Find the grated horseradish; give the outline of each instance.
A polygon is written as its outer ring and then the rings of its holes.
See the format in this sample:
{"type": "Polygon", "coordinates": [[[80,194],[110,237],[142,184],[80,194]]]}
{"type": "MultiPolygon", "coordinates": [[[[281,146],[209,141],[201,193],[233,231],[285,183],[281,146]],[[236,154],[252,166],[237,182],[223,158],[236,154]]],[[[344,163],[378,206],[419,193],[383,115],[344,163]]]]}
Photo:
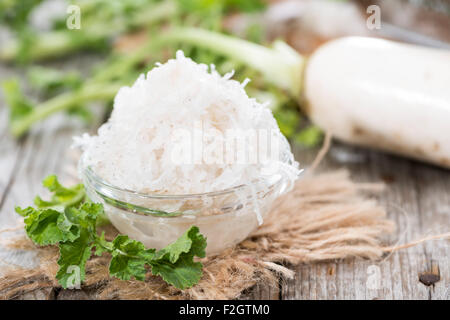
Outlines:
{"type": "MultiPolygon", "coordinates": [[[[151,247],[162,247],[177,237],[192,224],[196,224],[208,238],[208,253],[216,252],[243,239],[262,222],[273,200],[280,194],[289,190],[299,174],[298,165],[267,104],[262,104],[247,96],[244,87],[248,80],[241,83],[231,79],[232,73],[222,76],[211,66],[196,63],[178,51],[176,57],[163,64],[159,64],[145,76],[141,75],[132,86],[121,88],[115,97],[113,110],[110,119],[98,129],[98,135],[75,137],[75,143],[83,149],[82,168],[89,168],[98,177],[114,187],[150,196],[135,197],[131,194],[113,195],[120,201],[169,213],[182,212],[183,216],[171,217],[157,217],[126,212],[107,202],[106,212],[112,223],[121,231],[151,247]],[[221,234],[220,228],[233,229],[237,232],[221,234]],[[210,192],[221,192],[231,188],[236,189],[211,197],[210,192]],[[167,197],[152,199],[151,195],[167,197]]],[[[104,201],[94,185],[82,172],[82,177],[89,195],[93,200],[104,201]]]]}

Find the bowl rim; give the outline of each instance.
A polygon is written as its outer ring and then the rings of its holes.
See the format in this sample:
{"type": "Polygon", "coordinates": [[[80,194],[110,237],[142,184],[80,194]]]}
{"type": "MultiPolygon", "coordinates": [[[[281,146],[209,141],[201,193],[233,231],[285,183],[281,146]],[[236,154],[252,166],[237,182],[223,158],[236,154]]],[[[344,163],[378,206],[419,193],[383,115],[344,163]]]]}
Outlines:
{"type": "MultiPolygon", "coordinates": [[[[248,183],[235,186],[221,190],[202,193],[178,194],[168,194],[144,193],[123,188],[114,185],[108,182],[95,173],[91,166],[87,166],[86,163],[85,154],[83,154],[80,159],[78,164],[80,173],[82,176],[87,178],[89,183],[93,183],[109,190],[115,191],[131,197],[136,197],[144,199],[174,199],[172,200],[191,199],[221,196],[252,188],[258,185],[262,184],[267,188],[271,188],[283,180],[283,176],[280,174],[275,174],[265,179],[258,179],[248,183]]],[[[297,178],[302,174],[303,170],[301,169],[297,178]]]]}

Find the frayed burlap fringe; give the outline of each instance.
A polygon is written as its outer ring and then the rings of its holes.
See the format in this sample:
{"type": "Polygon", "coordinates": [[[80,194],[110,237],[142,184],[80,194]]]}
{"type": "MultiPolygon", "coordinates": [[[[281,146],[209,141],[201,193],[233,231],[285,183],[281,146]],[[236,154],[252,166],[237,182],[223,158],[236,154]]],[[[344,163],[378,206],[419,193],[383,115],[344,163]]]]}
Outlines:
{"type": "MultiPolygon", "coordinates": [[[[93,298],[104,299],[229,299],[238,298],[243,291],[261,282],[267,285],[277,286],[280,275],[286,278],[293,277],[293,272],[286,265],[356,257],[372,259],[380,258],[384,251],[379,239],[384,234],[394,231],[394,223],[386,218],[385,210],[368,197],[366,192],[379,192],[383,186],[379,184],[364,184],[352,182],[346,170],[316,175],[307,175],[298,181],[293,191],[278,199],[265,223],[254,234],[234,248],[229,249],[220,255],[203,259],[204,275],[200,282],[192,288],[182,291],[167,285],[158,277],[149,276],[146,282],[134,281],[123,281],[108,277],[108,257],[94,257],[87,263],[87,276],[83,288],[95,292],[93,298]]],[[[30,270],[16,268],[0,279],[0,298],[7,299],[15,298],[32,291],[44,288],[59,287],[54,277],[58,267],[56,263],[58,251],[54,248],[40,248],[41,263],[39,268],[30,270]]],[[[28,239],[13,243],[15,247],[30,247],[31,243],[28,239]]],[[[116,231],[111,228],[107,233],[112,238],[116,231]]]]}

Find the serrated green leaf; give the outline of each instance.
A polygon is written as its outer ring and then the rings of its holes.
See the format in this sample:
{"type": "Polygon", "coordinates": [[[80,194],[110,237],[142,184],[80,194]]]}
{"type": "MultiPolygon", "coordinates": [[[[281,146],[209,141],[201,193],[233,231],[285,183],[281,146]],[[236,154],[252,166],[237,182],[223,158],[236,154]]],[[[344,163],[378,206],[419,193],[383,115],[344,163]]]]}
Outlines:
{"type": "Polygon", "coordinates": [[[79,235],[79,231],[76,227],[65,225],[64,219],[59,217],[62,215],[58,211],[51,209],[46,209],[44,210],[35,210],[26,217],[24,221],[27,234],[34,243],[41,245],[49,245],[61,242],[75,240],[79,235]],[[65,228],[60,229],[59,224],[65,228]]]}
{"type": "MultiPolygon", "coordinates": [[[[77,213],[78,219],[79,217],[78,223],[84,228],[86,228],[94,232],[95,230],[98,217],[104,215],[104,209],[102,204],[96,203],[87,202],[82,204],[77,213]]],[[[72,207],[69,209],[74,210],[74,208],[72,207]]]]}
{"type": "Polygon", "coordinates": [[[141,242],[131,239],[125,235],[119,235],[111,242],[107,241],[103,232],[99,237],[96,232],[96,225],[104,214],[103,205],[97,203],[85,202],[84,190],[80,185],[70,188],[63,187],[54,176],[49,176],[44,180],[44,184],[53,194],[51,202],[37,197],[35,201],[37,208],[28,207],[24,209],[16,206],[16,212],[25,217],[25,229],[29,237],[37,244],[44,245],[59,244],[60,256],[58,263],[60,267],[57,273],[56,277],[61,286],[65,288],[76,286],[84,280],[86,263],[95,247],[95,254],[99,256],[106,252],[111,254],[110,271],[111,275],[123,280],[135,279],[140,280],[145,280],[147,272],[150,266],[154,275],[159,275],[170,284],[182,289],[187,288],[198,282],[202,275],[202,264],[194,261],[194,257],[205,257],[206,239],[199,233],[199,229],[193,226],[173,243],[157,252],[153,249],[146,249],[141,242]]]}
{"type": "Polygon", "coordinates": [[[60,249],[60,256],[58,261],[59,269],[56,275],[59,284],[64,288],[68,288],[79,285],[85,280],[85,268],[87,260],[90,258],[93,241],[92,234],[86,230],[82,230],[80,236],[75,241],[71,242],[60,243],[59,247],[60,249]]]}
{"type": "Polygon", "coordinates": [[[194,226],[187,231],[178,239],[173,243],[155,253],[153,249],[146,250],[143,244],[137,241],[131,239],[127,236],[119,235],[113,242],[112,260],[110,266],[110,274],[124,280],[129,280],[134,277],[139,280],[144,280],[146,272],[145,265],[150,265],[153,274],[161,276],[163,280],[173,285],[178,288],[183,289],[190,287],[198,282],[202,275],[202,263],[194,261],[194,256],[205,257],[206,239],[199,233],[199,229],[194,226]]]}
{"type": "Polygon", "coordinates": [[[73,241],[80,236],[80,226],[78,225],[76,217],[72,216],[69,210],[65,210],[64,212],[59,214],[59,216],[57,220],[57,226],[60,231],[64,234],[67,234],[71,236],[68,236],[67,241],[73,241]]]}
{"type": "Polygon", "coordinates": [[[110,275],[122,280],[129,280],[133,278],[143,281],[145,280],[146,270],[145,266],[147,262],[141,258],[134,258],[119,254],[117,255],[113,255],[110,263],[109,270],[110,275]]]}
{"type": "Polygon", "coordinates": [[[202,276],[202,264],[199,262],[194,262],[191,258],[182,256],[175,264],[168,263],[165,261],[161,261],[151,262],[151,271],[153,275],[157,275],[161,276],[163,280],[179,289],[185,289],[193,286],[198,283],[202,276]]]}
{"type": "Polygon", "coordinates": [[[18,206],[15,207],[15,212],[22,216],[22,217],[26,217],[33,213],[35,210],[35,209],[29,206],[30,207],[24,208],[24,209],[18,206]]]}
{"type": "Polygon", "coordinates": [[[149,262],[151,266],[152,274],[161,276],[163,280],[173,285],[178,288],[183,289],[191,287],[199,281],[202,275],[202,263],[194,261],[194,256],[201,257],[205,257],[206,238],[199,233],[198,227],[193,226],[188,230],[176,241],[172,244],[158,251],[153,259],[149,262]]]}
{"type": "Polygon", "coordinates": [[[143,244],[124,235],[119,235],[114,239],[113,244],[112,258],[109,270],[111,275],[123,280],[129,280],[133,277],[138,280],[145,280],[146,270],[145,266],[147,262],[154,255],[154,250],[146,250],[143,244]]]}
{"type": "Polygon", "coordinates": [[[65,187],[60,184],[56,175],[49,175],[44,179],[42,183],[44,187],[45,187],[50,191],[55,193],[56,195],[61,196],[71,196],[77,193],[77,188],[79,185],[73,186],[75,187],[67,188],[65,187]]]}
{"type": "Polygon", "coordinates": [[[206,239],[199,232],[199,227],[193,226],[184,233],[184,234],[173,243],[158,251],[155,256],[153,260],[167,260],[172,263],[175,263],[180,257],[183,253],[188,254],[192,256],[205,257],[206,239]]]}
{"type": "Polygon", "coordinates": [[[43,200],[40,196],[36,196],[34,199],[34,204],[39,208],[49,208],[54,207],[60,204],[59,202],[55,202],[43,200]]]}
{"type": "Polygon", "coordinates": [[[95,240],[95,253],[93,253],[97,256],[101,256],[103,253],[108,252],[112,252],[113,248],[113,244],[105,239],[105,232],[103,231],[101,235],[95,240]]]}
{"type": "Polygon", "coordinates": [[[55,175],[50,175],[43,180],[43,186],[53,193],[50,201],[46,201],[37,196],[34,201],[35,205],[39,208],[46,208],[63,209],[69,206],[77,206],[85,200],[85,193],[83,184],[78,184],[71,187],[65,187],[61,185],[55,175]]]}
{"type": "Polygon", "coordinates": [[[118,235],[113,241],[113,245],[114,249],[119,250],[127,254],[132,255],[136,255],[145,250],[145,246],[141,243],[135,240],[129,238],[128,236],[124,235],[118,235]]]}

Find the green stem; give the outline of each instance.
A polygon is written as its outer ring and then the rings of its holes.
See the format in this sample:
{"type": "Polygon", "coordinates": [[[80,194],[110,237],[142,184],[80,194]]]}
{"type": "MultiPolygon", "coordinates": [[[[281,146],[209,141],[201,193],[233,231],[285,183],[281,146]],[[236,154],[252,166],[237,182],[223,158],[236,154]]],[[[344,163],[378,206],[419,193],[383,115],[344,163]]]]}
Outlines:
{"type": "MultiPolygon", "coordinates": [[[[82,46],[86,46],[88,41],[74,41],[75,37],[66,31],[54,31],[39,36],[34,40],[27,53],[27,57],[31,60],[38,60],[46,58],[61,56],[75,50],[80,48],[82,46]]],[[[5,47],[0,50],[0,61],[12,61],[17,57],[22,49],[20,41],[12,41],[6,44],[5,47]]],[[[93,39],[92,34],[88,39],[93,39]]],[[[93,44],[90,40],[89,44],[93,44]]]]}
{"type": "Polygon", "coordinates": [[[301,91],[304,62],[304,58],[292,48],[282,41],[278,41],[274,42],[273,47],[270,48],[230,36],[197,28],[181,28],[170,31],[165,37],[165,40],[169,42],[176,42],[187,43],[206,48],[224,55],[230,58],[235,59],[261,72],[268,81],[286,90],[295,97],[299,97],[301,91]]]}
{"type": "Polygon", "coordinates": [[[142,45],[126,55],[121,55],[115,56],[113,61],[109,61],[104,64],[93,76],[90,80],[90,82],[95,83],[105,82],[114,80],[118,78],[120,79],[138,64],[141,62],[146,60],[150,53],[154,52],[160,48],[165,42],[158,38],[150,42],[146,42],[142,45]]]}
{"type": "Polygon", "coordinates": [[[156,5],[146,9],[136,14],[136,16],[131,19],[131,25],[135,27],[148,26],[152,25],[156,22],[166,19],[175,15],[178,13],[178,8],[177,4],[173,1],[166,0],[156,5]]]}
{"type": "Polygon", "coordinates": [[[34,123],[56,112],[69,109],[72,107],[88,101],[103,101],[112,99],[122,84],[111,84],[109,85],[95,85],[85,86],[79,91],[65,93],[57,96],[39,105],[28,115],[15,121],[11,125],[11,131],[14,136],[19,137],[26,133],[33,124],[34,123]]]}

